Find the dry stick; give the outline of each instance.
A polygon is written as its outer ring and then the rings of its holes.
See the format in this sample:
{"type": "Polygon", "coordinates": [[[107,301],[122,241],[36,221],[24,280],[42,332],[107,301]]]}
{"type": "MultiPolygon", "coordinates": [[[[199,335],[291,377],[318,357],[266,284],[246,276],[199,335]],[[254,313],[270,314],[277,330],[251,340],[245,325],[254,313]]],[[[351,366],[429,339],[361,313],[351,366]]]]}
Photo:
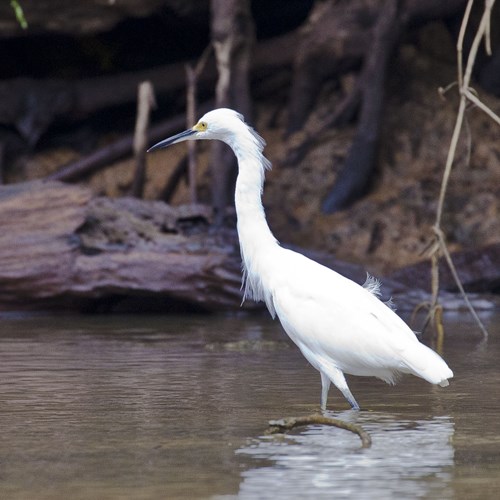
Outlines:
{"type": "MultiPolygon", "coordinates": [[[[460,100],[455,127],[453,132],[442,181],[436,216],[436,221],[433,227],[434,235],[439,249],[444,255],[453,277],[463,297],[466,304],[477,323],[485,338],[487,338],[488,333],[469,300],[462,285],[448,250],[441,227],[442,216],[447,187],[456,152],[458,141],[463,124],[466,107],[468,100],[475,101],[469,98],[471,94],[469,85],[479,45],[484,37],[489,34],[489,28],[490,14],[495,0],[486,0],[483,14],[469,53],[465,70],[462,79],[461,62],[464,35],[469,18],[470,10],[472,6],[473,0],[469,0],[463,20],[457,45],[458,65],[460,69],[459,78],[459,84],[460,100]]],[[[429,316],[434,319],[437,309],[438,280],[432,287],[433,296],[429,316]]],[[[438,279],[438,258],[432,258],[433,282],[438,279]]],[[[489,49],[490,45],[488,40],[485,46],[489,49]]],[[[485,106],[481,104],[480,109],[484,110],[485,106]]],[[[435,249],[434,256],[439,251],[435,249]]]]}
{"type": "Polygon", "coordinates": [[[478,324],[485,338],[489,337],[488,336],[488,332],[481,321],[469,299],[464,289],[457,272],[445,242],[444,235],[441,229],[434,226],[433,228],[440,243],[441,248],[447,262],[448,266],[457,286],[463,297],[465,302],[469,309],[472,315],[478,324]]]}
{"type": "MultiPolygon", "coordinates": [[[[439,307],[438,301],[439,287],[439,269],[438,265],[439,261],[439,245],[433,243],[432,248],[429,252],[431,261],[431,302],[425,302],[418,305],[412,313],[412,323],[420,308],[428,308],[429,313],[427,315],[421,330],[423,333],[427,328],[431,320],[435,320],[435,314],[439,307]]],[[[438,341],[440,334],[443,330],[441,325],[438,326],[438,341]]],[[[436,320],[433,324],[437,325],[436,320]]]]}
{"type": "Polygon", "coordinates": [[[362,444],[362,448],[367,448],[371,446],[372,442],[370,436],[361,426],[338,419],[324,416],[319,414],[314,414],[309,416],[299,417],[288,417],[277,420],[273,420],[269,421],[269,429],[265,432],[268,434],[284,433],[286,431],[298,426],[303,426],[315,424],[334,426],[355,433],[360,437],[362,444]]]}
{"type": "Polygon", "coordinates": [[[457,49],[457,66],[458,86],[460,90],[463,86],[463,45],[466,29],[469,21],[470,15],[474,0],[468,0],[468,1],[462,22],[457,42],[456,51],[457,49]]]}
{"type": "MultiPolygon", "coordinates": [[[[113,162],[118,160],[130,154],[133,147],[133,135],[128,135],[116,141],[95,151],[90,155],[63,166],[57,171],[51,174],[45,178],[46,180],[75,181],[100,169],[108,166],[113,162]]],[[[169,136],[183,128],[185,124],[185,114],[180,114],[150,128],[149,141],[154,142],[169,136]]],[[[208,111],[213,105],[213,101],[207,101],[200,106],[200,113],[208,111]]]]}
{"type": "MultiPolygon", "coordinates": [[[[211,43],[204,51],[201,56],[195,67],[188,64],[185,65],[187,85],[186,107],[187,123],[187,127],[191,127],[195,123],[197,118],[196,101],[196,92],[198,79],[205,66],[212,49],[211,43]]],[[[190,200],[192,204],[197,203],[197,172],[196,149],[196,141],[188,141],[188,180],[190,196],[190,200]]]]}
{"type": "Polygon", "coordinates": [[[151,109],[156,107],[154,92],[151,82],[146,81],[140,83],[138,89],[138,96],[137,115],[135,127],[133,146],[135,161],[136,159],[136,167],[132,184],[131,193],[133,197],[142,198],[145,180],[146,152],[148,140],[148,133],[151,109]]]}
{"type": "MultiPolygon", "coordinates": [[[[196,72],[191,65],[187,64],[185,65],[186,72],[187,88],[186,107],[187,127],[191,127],[195,123],[196,117],[196,96],[196,72]]],[[[193,204],[197,203],[197,170],[196,147],[196,141],[187,141],[188,174],[188,182],[190,198],[190,202],[193,204]]]]}

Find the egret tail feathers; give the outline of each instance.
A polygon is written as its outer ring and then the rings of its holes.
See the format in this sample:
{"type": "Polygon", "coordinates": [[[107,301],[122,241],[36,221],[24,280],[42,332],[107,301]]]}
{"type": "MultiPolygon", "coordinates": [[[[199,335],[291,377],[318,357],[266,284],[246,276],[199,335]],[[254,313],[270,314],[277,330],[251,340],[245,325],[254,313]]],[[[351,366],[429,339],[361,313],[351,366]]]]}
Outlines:
{"type": "Polygon", "coordinates": [[[419,344],[420,346],[419,350],[414,350],[408,355],[404,356],[405,360],[405,364],[412,374],[424,379],[432,384],[444,387],[449,385],[448,379],[453,378],[453,373],[444,360],[435,352],[423,344],[419,344]]]}

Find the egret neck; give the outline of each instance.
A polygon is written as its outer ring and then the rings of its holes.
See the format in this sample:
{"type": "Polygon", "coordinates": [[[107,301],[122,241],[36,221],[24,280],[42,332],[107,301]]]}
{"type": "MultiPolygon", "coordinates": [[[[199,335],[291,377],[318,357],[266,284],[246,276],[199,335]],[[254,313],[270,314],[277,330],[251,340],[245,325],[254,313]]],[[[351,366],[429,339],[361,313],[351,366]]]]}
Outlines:
{"type": "Polygon", "coordinates": [[[238,161],[239,174],[237,178],[235,193],[235,204],[237,216],[237,223],[244,274],[244,298],[250,298],[257,301],[263,300],[274,318],[275,311],[272,299],[272,283],[263,283],[266,276],[273,275],[264,270],[270,263],[269,255],[280,248],[267,223],[261,198],[263,189],[265,170],[270,168],[270,163],[264,156],[262,152],[266,142],[251,129],[244,127],[244,133],[239,133],[238,142],[227,140],[228,145],[233,149],[238,161]],[[252,150],[251,156],[247,153],[252,150]]]}

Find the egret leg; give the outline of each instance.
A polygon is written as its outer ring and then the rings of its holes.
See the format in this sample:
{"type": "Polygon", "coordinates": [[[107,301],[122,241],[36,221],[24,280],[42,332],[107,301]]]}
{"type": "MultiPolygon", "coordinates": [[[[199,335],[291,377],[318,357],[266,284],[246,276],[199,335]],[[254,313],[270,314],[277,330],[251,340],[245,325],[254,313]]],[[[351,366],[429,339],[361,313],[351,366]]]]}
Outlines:
{"type": "Polygon", "coordinates": [[[322,410],[326,410],[327,401],[329,388],[331,383],[331,382],[328,376],[322,372],[320,372],[321,376],[322,387],[321,398],[321,408],[322,410]]]}
{"type": "Polygon", "coordinates": [[[352,409],[359,410],[360,408],[357,402],[349,389],[346,381],[343,372],[336,368],[330,369],[331,380],[338,389],[339,389],[350,404],[352,409]]]}

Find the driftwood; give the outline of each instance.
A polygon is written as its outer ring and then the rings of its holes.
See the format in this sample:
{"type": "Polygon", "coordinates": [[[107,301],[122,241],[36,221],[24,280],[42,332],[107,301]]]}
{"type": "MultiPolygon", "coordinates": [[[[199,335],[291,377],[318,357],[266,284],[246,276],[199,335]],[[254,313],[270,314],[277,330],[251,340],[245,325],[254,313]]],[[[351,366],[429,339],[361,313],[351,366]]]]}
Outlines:
{"type": "MultiPolygon", "coordinates": [[[[212,211],[204,206],[197,205],[173,208],[161,202],[147,202],[133,198],[111,199],[94,196],[88,188],[54,182],[38,181],[0,187],[0,223],[3,229],[0,238],[0,309],[38,309],[48,307],[69,307],[78,309],[91,307],[93,303],[116,305],[119,300],[128,297],[162,299],[163,309],[182,303],[204,310],[215,310],[239,308],[242,297],[240,287],[240,259],[235,231],[227,230],[207,231],[212,211]]],[[[254,307],[250,301],[246,307],[254,307]]]]}
{"type": "MultiPolygon", "coordinates": [[[[88,188],[54,181],[35,181],[0,187],[0,224],[3,230],[0,235],[0,310],[23,309],[69,308],[79,310],[123,310],[122,303],[147,310],[152,305],[163,310],[179,306],[208,311],[239,309],[242,301],[241,282],[241,258],[235,229],[212,226],[212,209],[203,205],[172,207],[160,201],[153,202],[130,198],[111,199],[94,195],[88,188]]],[[[366,277],[360,266],[340,262],[330,256],[312,252],[308,255],[360,282],[366,277]]],[[[264,307],[247,300],[243,308],[252,309],[264,307]]]]}
{"type": "MultiPolygon", "coordinates": [[[[202,205],[172,207],[163,203],[128,198],[112,199],[95,196],[88,188],[51,181],[36,181],[0,187],[0,224],[3,230],[0,236],[0,310],[17,309],[71,308],[79,310],[92,308],[117,309],[123,302],[148,309],[152,304],[164,310],[181,305],[202,310],[239,310],[241,303],[241,265],[236,230],[212,226],[212,209],[202,205]]],[[[465,286],[476,291],[492,291],[499,286],[498,244],[472,258],[472,253],[453,255],[465,286]]],[[[386,299],[395,294],[397,306],[407,306],[408,300],[397,302],[398,295],[428,284],[425,271],[429,266],[425,263],[416,266],[414,271],[394,273],[393,279],[383,280],[383,293],[386,299]]],[[[361,266],[345,263],[323,253],[302,251],[308,256],[360,283],[367,277],[361,266]]],[[[247,301],[243,307],[252,309],[263,305],[247,301]]],[[[423,299],[421,291],[413,300],[413,305],[423,299]]]]}

